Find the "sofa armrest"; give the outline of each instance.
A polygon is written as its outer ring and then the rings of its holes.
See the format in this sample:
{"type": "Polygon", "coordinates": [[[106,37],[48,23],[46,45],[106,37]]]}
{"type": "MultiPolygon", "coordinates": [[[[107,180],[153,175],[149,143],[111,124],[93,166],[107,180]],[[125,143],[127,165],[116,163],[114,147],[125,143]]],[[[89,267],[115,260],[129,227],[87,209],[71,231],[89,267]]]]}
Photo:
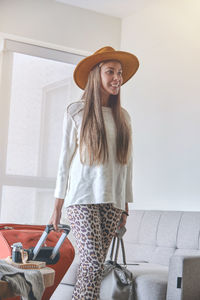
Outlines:
{"type": "Polygon", "coordinates": [[[168,281],[167,292],[167,300],[200,300],[200,284],[199,286],[200,278],[200,256],[189,256],[177,255],[173,255],[170,260],[169,267],[168,281]]]}

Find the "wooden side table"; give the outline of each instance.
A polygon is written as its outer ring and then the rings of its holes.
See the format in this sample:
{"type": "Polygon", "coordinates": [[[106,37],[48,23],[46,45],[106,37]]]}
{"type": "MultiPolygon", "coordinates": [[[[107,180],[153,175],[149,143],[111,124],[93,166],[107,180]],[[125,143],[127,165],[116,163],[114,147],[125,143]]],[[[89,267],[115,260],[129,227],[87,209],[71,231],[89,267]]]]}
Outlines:
{"type": "MultiPolygon", "coordinates": [[[[52,286],[54,283],[55,276],[55,272],[52,268],[48,267],[43,268],[37,270],[42,273],[42,275],[44,280],[44,284],[45,288],[52,286]]],[[[12,290],[8,282],[0,280],[0,298],[4,299],[16,296],[12,290]]]]}

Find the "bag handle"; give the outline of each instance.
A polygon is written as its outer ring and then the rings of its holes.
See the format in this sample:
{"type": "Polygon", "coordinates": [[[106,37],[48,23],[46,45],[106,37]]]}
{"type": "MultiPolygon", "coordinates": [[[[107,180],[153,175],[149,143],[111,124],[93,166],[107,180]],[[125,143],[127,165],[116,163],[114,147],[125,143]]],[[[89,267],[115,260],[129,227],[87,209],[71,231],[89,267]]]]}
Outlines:
{"type": "Polygon", "coordinates": [[[113,257],[115,246],[116,241],[117,239],[117,243],[115,253],[114,263],[117,264],[117,262],[119,251],[119,247],[121,243],[121,249],[122,253],[123,263],[126,267],[127,266],[126,262],[125,249],[124,245],[123,238],[119,238],[118,236],[114,236],[113,238],[111,252],[110,256],[110,260],[113,261],[113,257]]]}

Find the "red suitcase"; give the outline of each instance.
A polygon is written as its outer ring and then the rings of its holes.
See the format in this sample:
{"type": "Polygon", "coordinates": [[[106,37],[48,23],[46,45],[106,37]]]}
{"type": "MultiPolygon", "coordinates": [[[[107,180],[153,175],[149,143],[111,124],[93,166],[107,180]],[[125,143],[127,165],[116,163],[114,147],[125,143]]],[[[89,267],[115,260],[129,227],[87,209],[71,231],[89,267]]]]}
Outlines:
{"type": "MultiPolygon", "coordinates": [[[[22,243],[24,249],[28,249],[31,247],[35,247],[44,231],[46,226],[40,225],[31,225],[9,224],[0,224],[0,259],[2,259],[12,255],[12,250],[11,246],[15,243],[20,242],[22,243]]],[[[59,250],[60,258],[56,264],[47,265],[55,270],[55,281],[53,286],[46,289],[42,298],[42,300],[48,300],[51,296],[60,282],[63,277],[70,266],[74,258],[75,252],[73,247],[70,241],[66,238],[59,250]]],[[[61,236],[61,233],[51,231],[48,235],[45,242],[45,246],[50,247],[54,247],[61,236]]],[[[16,300],[20,299],[20,297],[11,298],[9,299],[16,300]]]]}

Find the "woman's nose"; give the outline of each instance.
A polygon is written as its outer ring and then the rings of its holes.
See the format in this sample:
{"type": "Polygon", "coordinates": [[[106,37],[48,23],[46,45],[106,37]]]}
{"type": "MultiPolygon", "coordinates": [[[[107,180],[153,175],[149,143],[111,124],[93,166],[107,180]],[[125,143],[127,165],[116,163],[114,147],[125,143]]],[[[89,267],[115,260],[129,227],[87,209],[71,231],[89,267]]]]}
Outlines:
{"type": "Polygon", "coordinates": [[[118,80],[120,80],[120,75],[118,73],[114,73],[114,80],[120,81],[118,80]]]}

